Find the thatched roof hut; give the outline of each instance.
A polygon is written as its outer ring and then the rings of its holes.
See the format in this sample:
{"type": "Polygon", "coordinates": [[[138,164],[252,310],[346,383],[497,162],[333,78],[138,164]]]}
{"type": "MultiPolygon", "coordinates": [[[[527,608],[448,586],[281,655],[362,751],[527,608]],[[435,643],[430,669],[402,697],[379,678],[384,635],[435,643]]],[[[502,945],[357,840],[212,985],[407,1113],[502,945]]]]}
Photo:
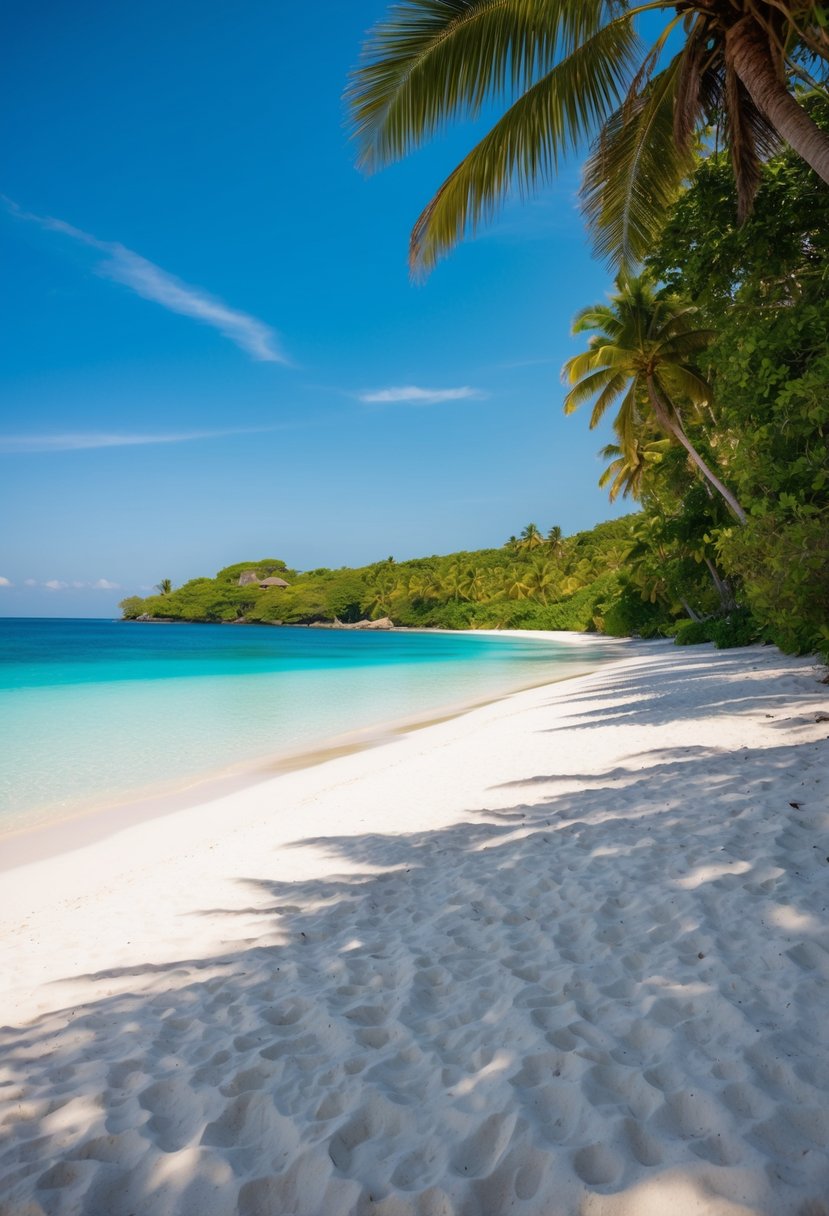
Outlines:
{"type": "Polygon", "coordinates": [[[275,577],[269,577],[259,581],[259,585],[260,589],[277,588],[287,588],[290,584],[281,578],[275,577]]]}

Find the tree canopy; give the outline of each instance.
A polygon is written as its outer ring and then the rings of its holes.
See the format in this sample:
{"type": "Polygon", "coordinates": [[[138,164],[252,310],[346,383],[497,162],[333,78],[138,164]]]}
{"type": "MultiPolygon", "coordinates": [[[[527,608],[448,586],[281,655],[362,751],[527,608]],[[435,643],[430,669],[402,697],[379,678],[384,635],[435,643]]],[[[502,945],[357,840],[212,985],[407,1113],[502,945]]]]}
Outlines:
{"type": "Polygon", "coordinates": [[[447,178],[419,216],[411,236],[410,259],[414,270],[428,270],[467,233],[492,216],[509,192],[527,193],[554,174],[564,156],[591,140],[593,149],[585,170],[582,200],[597,252],[627,269],[646,255],[665,215],[692,170],[695,141],[713,129],[729,150],[739,215],[747,215],[761,177],[761,164],[779,141],[785,141],[829,183],[829,139],[801,103],[799,84],[823,90],[829,68],[826,10],[805,0],[734,0],[730,2],[647,0],[401,0],[369,34],[347,93],[362,166],[374,170],[404,155],[452,122],[500,106],[501,116],[447,178]],[[650,44],[641,39],[639,16],[662,14],[662,27],[650,44]]]}

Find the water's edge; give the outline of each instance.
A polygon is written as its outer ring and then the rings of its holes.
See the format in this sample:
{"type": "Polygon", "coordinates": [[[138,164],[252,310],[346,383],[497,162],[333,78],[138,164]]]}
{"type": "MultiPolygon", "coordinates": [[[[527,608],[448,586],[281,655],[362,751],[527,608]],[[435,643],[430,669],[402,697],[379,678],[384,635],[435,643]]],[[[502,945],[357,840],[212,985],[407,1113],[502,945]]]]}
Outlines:
{"type": "MultiPolygon", "coordinates": [[[[180,781],[162,791],[137,791],[128,796],[28,827],[18,828],[0,835],[0,873],[50,857],[77,850],[139,823],[222,798],[287,773],[318,766],[338,758],[373,748],[389,745],[407,734],[458,718],[478,708],[504,701],[528,691],[554,685],[590,674],[598,668],[586,662],[584,666],[571,667],[557,678],[528,683],[491,696],[449,706],[437,706],[430,712],[336,736],[309,750],[275,756],[268,761],[246,762],[180,781]]],[[[601,667],[612,665],[614,660],[602,659],[601,667]]]]}

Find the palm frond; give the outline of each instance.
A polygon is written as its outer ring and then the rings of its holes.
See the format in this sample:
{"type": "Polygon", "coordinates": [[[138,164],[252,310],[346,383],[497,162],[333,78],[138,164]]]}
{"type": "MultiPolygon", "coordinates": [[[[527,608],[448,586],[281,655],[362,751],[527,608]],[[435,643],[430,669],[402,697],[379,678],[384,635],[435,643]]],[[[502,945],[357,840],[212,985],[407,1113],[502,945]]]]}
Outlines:
{"type": "Polygon", "coordinates": [[[659,377],[668,391],[670,398],[685,397],[694,405],[701,405],[711,402],[713,398],[713,390],[710,384],[697,372],[693,368],[675,362],[666,362],[660,365],[659,377]]]}
{"type": "Polygon", "coordinates": [[[633,379],[625,396],[613,424],[622,451],[629,457],[636,451],[641,427],[641,420],[637,407],[637,392],[638,386],[637,379],[633,379]]]}
{"type": "Polygon", "coordinates": [[[636,58],[639,43],[630,18],[626,16],[606,25],[576,48],[535,84],[530,86],[456,168],[418,218],[410,241],[410,263],[414,271],[427,271],[468,232],[474,233],[481,221],[490,219],[513,188],[523,197],[552,176],[560,160],[603,121],[618,101],[636,58]]]}
{"type": "Polygon", "coordinates": [[[581,309],[575,316],[571,326],[571,333],[575,335],[588,330],[600,330],[609,335],[616,336],[622,331],[622,322],[610,305],[594,304],[581,309]]]}
{"type": "Polygon", "coordinates": [[[651,80],[639,96],[621,106],[607,121],[585,168],[581,193],[583,210],[592,233],[595,253],[621,268],[629,269],[642,259],[651,247],[668,207],[676,198],[684,178],[692,170],[693,162],[689,151],[678,148],[673,135],[673,116],[682,54],[651,80]]]}
{"type": "Polygon", "coordinates": [[[773,151],[778,141],[775,131],[754,103],[747,89],[731,66],[726,65],[724,99],[729,147],[737,191],[738,221],[743,222],[750,213],[761,178],[763,157],[773,151]]]}
{"type": "MultiPolygon", "coordinates": [[[[571,414],[582,405],[596,397],[595,412],[601,402],[600,413],[604,413],[625,387],[626,377],[612,369],[602,368],[583,377],[565,396],[563,406],[565,415],[571,414]]],[[[591,427],[595,425],[591,420],[591,427]]]]}
{"type": "Polygon", "coordinates": [[[709,24],[704,14],[695,17],[688,33],[686,44],[680,62],[676,88],[673,121],[674,138],[678,147],[687,151],[690,146],[691,137],[697,125],[706,100],[706,69],[711,53],[707,44],[709,39],[709,24]]]}
{"type": "MultiPolygon", "coordinates": [[[[609,408],[614,404],[631,378],[617,371],[596,398],[589,422],[590,430],[594,429],[600,422],[609,408]]],[[[620,410],[620,415],[624,412],[627,402],[634,390],[634,386],[630,385],[626,394],[620,410]]]]}
{"type": "Polygon", "coordinates": [[[387,19],[375,26],[365,40],[359,68],[353,73],[345,98],[352,116],[355,137],[361,145],[360,164],[373,169],[403,155],[462,112],[475,117],[486,100],[520,92],[553,66],[556,58],[596,32],[606,13],[605,0],[548,0],[543,5],[531,0],[404,0],[393,7],[387,19]]]}

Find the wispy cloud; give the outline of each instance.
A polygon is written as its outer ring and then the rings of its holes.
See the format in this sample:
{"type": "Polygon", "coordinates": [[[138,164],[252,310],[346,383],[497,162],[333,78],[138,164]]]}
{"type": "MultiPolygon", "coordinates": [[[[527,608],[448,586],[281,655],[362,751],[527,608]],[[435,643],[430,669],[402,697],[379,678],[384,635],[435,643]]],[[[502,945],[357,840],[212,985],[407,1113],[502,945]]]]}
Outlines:
{"type": "Polygon", "coordinates": [[[24,585],[28,587],[42,587],[51,592],[55,592],[67,590],[96,590],[111,591],[122,590],[121,585],[105,578],[100,578],[94,581],[78,580],[66,581],[57,578],[41,581],[31,578],[24,579],[24,585]]]}
{"type": "Polygon", "coordinates": [[[46,434],[0,434],[0,454],[47,453],[145,445],[182,443],[197,440],[220,438],[232,436],[267,433],[280,428],[268,427],[160,433],[100,432],[70,432],[46,434]]]}
{"type": "Polygon", "coordinates": [[[232,308],[202,289],[186,283],[118,242],[103,241],[59,219],[26,212],[10,199],[2,197],[6,207],[16,218],[37,224],[43,229],[59,233],[106,256],[95,266],[95,273],[125,286],[143,298],[154,302],[172,312],[189,317],[217,330],[257,361],[288,363],[274,329],[255,317],[232,308]]]}
{"type": "Polygon", "coordinates": [[[358,400],[367,403],[402,403],[428,405],[461,400],[480,399],[487,395],[480,390],[469,386],[452,388],[432,389],[410,385],[406,386],[393,386],[382,389],[368,391],[358,394],[358,400]]]}
{"type": "Polygon", "coordinates": [[[8,587],[12,586],[12,581],[5,577],[0,576],[0,587],[8,587]]]}

